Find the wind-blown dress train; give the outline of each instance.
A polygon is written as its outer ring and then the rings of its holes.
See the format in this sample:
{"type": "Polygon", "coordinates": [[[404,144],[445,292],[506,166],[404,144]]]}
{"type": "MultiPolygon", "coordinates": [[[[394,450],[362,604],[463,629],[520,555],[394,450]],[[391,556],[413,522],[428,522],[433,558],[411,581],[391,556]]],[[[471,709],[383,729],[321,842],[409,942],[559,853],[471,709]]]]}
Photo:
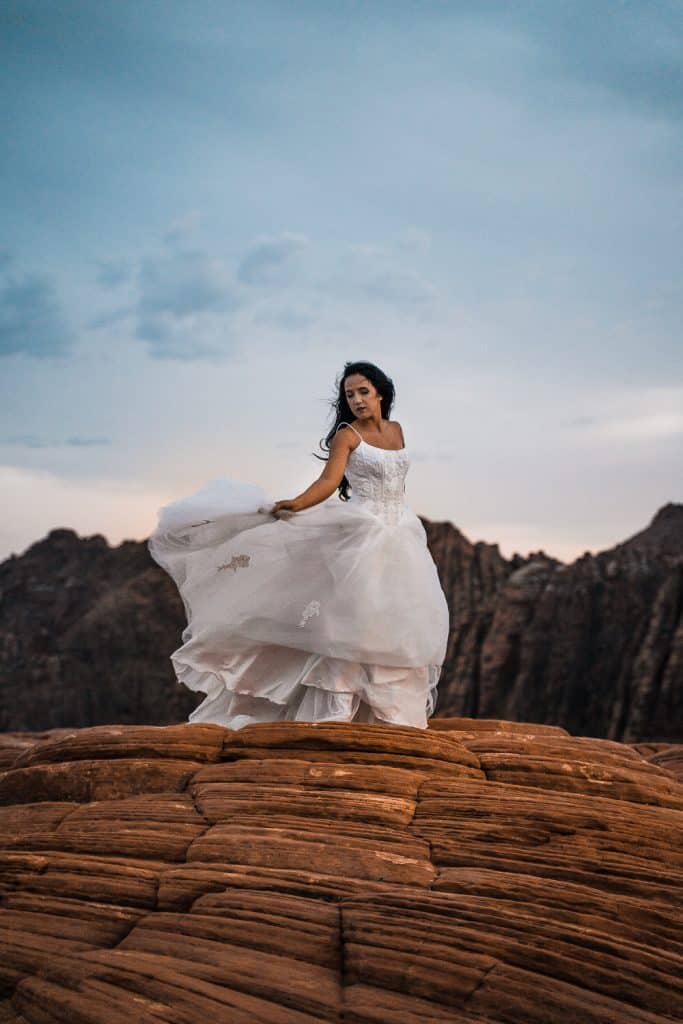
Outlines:
{"type": "Polygon", "coordinates": [[[190,722],[212,722],[235,729],[251,723],[282,720],[386,722],[425,728],[436,706],[438,682],[447,647],[450,614],[421,521],[405,502],[405,479],[410,463],[407,449],[384,449],[369,444],[355,431],[361,440],[349,455],[346,472],[352,493],[347,502],[334,495],[320,503],[281,519],[269,514],[274,502],[258,487],[227,479],[212,480],[199,492],[161,508],[157,527],[147,543],[152,556],[174,579],[184,603],[187,620],[180,647],[170,656],[177,677],[187,688],[207,695],[189,716],[190,722]]]}

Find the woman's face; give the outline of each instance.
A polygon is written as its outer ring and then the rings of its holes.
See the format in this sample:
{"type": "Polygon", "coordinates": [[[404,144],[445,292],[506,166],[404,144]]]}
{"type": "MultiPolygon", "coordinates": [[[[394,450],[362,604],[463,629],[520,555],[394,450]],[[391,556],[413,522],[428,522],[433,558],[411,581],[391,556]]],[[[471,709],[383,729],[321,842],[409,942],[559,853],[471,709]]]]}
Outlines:
{"type": "Polygon", "coordinates": [[[351,374],[344,381],[344,390],[350,408],[358,420],[370,419],[381,416],[381,396],[372,383],[364,376],[360,374],[351,374]]]}

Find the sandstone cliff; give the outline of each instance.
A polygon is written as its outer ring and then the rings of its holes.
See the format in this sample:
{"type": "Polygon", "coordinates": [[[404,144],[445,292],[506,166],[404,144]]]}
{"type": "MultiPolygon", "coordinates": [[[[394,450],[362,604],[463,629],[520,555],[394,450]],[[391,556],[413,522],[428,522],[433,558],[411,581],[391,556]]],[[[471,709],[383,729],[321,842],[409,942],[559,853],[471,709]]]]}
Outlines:
{"type": "MultiPolygon", "coordinates": [[[[496,721],[443,718],[425,730],[365,724],[275,723],[231,732],[214,725],[113,726],[61,731],[38,742],[31,736],[0,737],[6,768],[0,775],[0,918],[3,936],[0,1019],[7,1024],[264,1024],[424,1024],[664,1024],[683,1019],[683,935],[680,896],[683,867],[683,784],[631,747],[600,739],[572,737],[560,728],[496,721]]],[[[653,760],[666,749],[644,750],[653,760]]]]}
{"type": "MultiPolygon", "coordinates": [[[[683,504],[663,506],[646,529],[610,550],[566,565],[539,552],[528,558],[503,559],[496,544],[472,543],[451,524],[423,521],[451,610],[452,631],[436,709],[436,716],[500,717],[565,725],[572,733],[630,740],[677,740],[683,738],[683,504]]],[[[185,721],[198,699],[175,682],[168,656],[179,644],[184,621],[182,605],[172,582],[150,559],[144,543],[126,542],[112,549],[101,535],[80,539],[72,530],[60,529],[0,565],[0,729],[41,729],[63,726],[87,726],[103,722],[166,723],[185,721]]]]}
{"type": "Polygon", "coordinates": [[[683,505],[669,504],[660,509],[647,529],[611,549],[593,556],[587,554],[568,566],[540,552],[526,559],[504,560],[495,544],[472,544],[450,523],[425,523],[430,544],[451,609],[452,629],[436,715],[490,716],[561,724],[574,733],[629,740],[641,738],[683,739],[683,505]]]}

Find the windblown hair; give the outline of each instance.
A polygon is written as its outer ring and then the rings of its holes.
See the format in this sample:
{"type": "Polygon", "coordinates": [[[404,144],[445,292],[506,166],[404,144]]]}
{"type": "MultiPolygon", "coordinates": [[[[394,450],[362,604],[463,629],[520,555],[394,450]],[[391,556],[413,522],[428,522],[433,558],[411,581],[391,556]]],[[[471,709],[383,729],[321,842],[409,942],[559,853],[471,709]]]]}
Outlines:
{"type": "MultiPolygon", "coordinates": [[[[330,402],[334,417],[334,421],[325,438],[320,440],[320,448],[329,452],[332,440],[341,422],[350,422],[356,418],[348,404],[345,392],[345,379],[351,375],[360,373],[373,384],[380,396],[382,418],[389,419],[395,397],[395,388],[392,380],[380,369],[369,361],[346,362],[342,372],[335,381],[336,395],[330,402]]],[[[346,501],[350,498],[348,478],[344,475],[338,489],[339,499],[346,501]]],[[[329,456],[325,458],[314,452],[316,458],[326,461],[329,456]]]]}

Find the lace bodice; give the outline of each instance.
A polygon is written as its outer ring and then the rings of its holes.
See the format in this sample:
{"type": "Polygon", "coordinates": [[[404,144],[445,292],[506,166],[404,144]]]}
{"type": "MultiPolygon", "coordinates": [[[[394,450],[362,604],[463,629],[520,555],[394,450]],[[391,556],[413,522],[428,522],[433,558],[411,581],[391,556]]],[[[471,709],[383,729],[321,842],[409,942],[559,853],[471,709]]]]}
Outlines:
{"type": "Polygon", "coordinates": [[[359,445],[350,453],[345,473],[352,490],[350,501],[362,503],[389,524],[395,525],[400,521],[404,507],[405,481],[410,462],[406,449],[394,450],[385,449],[370,445],[361,438],[359,445]]]}

